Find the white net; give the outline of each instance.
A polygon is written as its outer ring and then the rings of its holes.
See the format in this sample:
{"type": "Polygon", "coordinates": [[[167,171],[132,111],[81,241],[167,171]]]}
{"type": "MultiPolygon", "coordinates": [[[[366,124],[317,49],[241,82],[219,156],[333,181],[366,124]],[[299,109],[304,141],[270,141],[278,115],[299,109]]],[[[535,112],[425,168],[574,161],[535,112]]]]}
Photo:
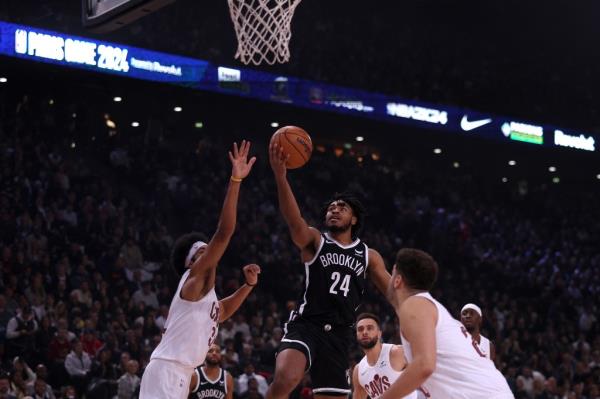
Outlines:
{"type": "Polygon", "coordinates": [[[264,62],[270,64],[287,62],[290,58],[289,43],[291,36],[291,22],[295,9],[301,0],[228,0],[231,15],[238,41],[238,47],[235,57],[245,64],[251,63],[258,65],[264,62]]]}

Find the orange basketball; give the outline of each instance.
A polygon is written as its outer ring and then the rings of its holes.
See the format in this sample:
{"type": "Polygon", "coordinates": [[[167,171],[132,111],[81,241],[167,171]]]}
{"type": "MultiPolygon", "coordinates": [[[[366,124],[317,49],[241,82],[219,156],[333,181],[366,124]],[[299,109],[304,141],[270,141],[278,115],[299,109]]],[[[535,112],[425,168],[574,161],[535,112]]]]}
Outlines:
{"type": "Polygon", "coordinates": [[[294,126],[286,126],[277,130],[273,135],[271,139],[272,144],[277,144],[282,147],[285,154],[289,154],[289,158],[286,166],[289,169],[294,169],[303,166],[311,157],[313,147],[312,145],[312,141],[308,133],[302,128],[294,126]]]}

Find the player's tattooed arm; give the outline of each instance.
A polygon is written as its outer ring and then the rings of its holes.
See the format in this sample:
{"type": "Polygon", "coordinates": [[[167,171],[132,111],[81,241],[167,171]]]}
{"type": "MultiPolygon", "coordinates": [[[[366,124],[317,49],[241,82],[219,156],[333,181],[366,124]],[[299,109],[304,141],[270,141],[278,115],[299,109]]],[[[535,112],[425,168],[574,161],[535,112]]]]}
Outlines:
{"type": "Polygon", "coordinates": [[[379,252],[369,247],[369,260],[368,271],[369,277],[381,293],[385,296],[387,291],[387,289],[391,276],[387,270],[383,259],[379,252]]]}

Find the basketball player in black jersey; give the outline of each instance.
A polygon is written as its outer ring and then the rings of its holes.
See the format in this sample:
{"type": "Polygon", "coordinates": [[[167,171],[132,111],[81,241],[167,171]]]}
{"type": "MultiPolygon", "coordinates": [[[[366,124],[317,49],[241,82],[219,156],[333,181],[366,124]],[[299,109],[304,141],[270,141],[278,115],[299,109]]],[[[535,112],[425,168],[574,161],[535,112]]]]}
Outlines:
{"type": "Polygon", "coordinates": [[[221,353],[219,345],[213,343],[207,353],[204,365],[196,368],[190,383],[190,394],[188,399],[205,399],[209,398],[220,399],[233,399],[233,379],[230,373],[220,367],[221,363],[221,353]]]}
{"type": "Polygon", "coordinates": [[[293,242],[300,250],[305,269],[305,290],[299,305],[291,314],[277,355],[274,379],[266,395],[266,399],[287,398],[301,380],[305,372],[310,370],[313,392],[317,399],[327,396],[346,396],[350,393],[348,351],[354,338],[352,327],[355,320],[355,313],[362,299],[368,277],[384,295],[390,278],[380,254],[363,243],[357,236],[362,224],[365,209],[355,197],[345,194],[337,195],[329,201],[324,211],[325,226],[324,233],[308,225],[302,216],[286,176],[286,161],[288,156],[276,144],[269,147],[271,165],[277,185],[280,209],[289,228],[293,242]]]}

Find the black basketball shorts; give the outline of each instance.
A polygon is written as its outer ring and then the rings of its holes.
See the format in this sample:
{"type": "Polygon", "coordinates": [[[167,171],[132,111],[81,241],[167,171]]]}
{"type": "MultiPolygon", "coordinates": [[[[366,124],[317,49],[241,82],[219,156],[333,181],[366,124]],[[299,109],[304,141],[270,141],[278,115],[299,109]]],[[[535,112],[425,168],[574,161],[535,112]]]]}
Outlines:
{"type": "Polygon", "coordinates": [[[345,396],[350,394],[350,382],[348,353],[352,338],[352,329],[346,326],[340,327],[333,327],[327,324],[323,325],[317,324],[301,318],[297,318],[287,323],[285,329],[285,334],[278,349],[278,353],[290,348],[301,351],[307,359],[306,371],[310,372],[314,394],[337,396],[345,396]]]}

